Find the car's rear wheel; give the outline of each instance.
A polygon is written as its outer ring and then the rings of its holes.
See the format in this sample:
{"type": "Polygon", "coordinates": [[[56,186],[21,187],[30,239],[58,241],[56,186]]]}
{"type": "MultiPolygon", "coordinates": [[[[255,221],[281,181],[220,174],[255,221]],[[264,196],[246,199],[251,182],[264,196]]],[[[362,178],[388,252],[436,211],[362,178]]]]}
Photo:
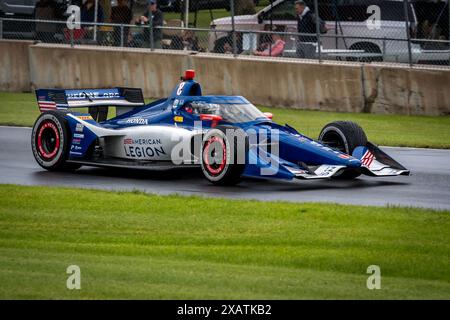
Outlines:
{"type": "MultiPolygon", "coordinates": [[[[356,123],[348,121],[337,121],[328,124],[323,128],[319,136],[319,141],[328,146],[341,152],[351,155],[356,147],[361,146],[365,146],[367,143],[367,137],[363,129],[356,123]]],[[[359,170],[353,170],[351,169],[344,171],[341,175],[334,177],[340,179],[353,179],[357,177],[361,174],[359,170]]]]}
{"type": "Polygon", "coordinates": [[[78,169],[80,165],[67,163],[68,152],[70,145],[70,131],[68,127],[67,121],[62,113],[57,111],[49,111],[40,115],[33,126],[31,140],[32,151],[35,158],[39,165],[45,169],[52,171],[69,171],[78,169]]]}
{"type": "Polygon", "coordinates": [[[201,158],[201,167],[204,175],[211,183],[218,185],[233,185],[239,183],[243,172],[245,168],[245,162],[247,157],[248,143],[248,138],[243,130],[232,126],[219,126],[207,132],[203,139],[201,158]]]}

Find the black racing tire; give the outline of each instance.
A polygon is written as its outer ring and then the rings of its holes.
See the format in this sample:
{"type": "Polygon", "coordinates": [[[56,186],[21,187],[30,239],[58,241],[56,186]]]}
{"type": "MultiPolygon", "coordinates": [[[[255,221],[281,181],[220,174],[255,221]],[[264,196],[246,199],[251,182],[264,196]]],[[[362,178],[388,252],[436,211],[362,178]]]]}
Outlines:
{"type": "Polygon", "coordinates": [[[206,133],[203,138],[201,153],[201,166],[203,174],[207,180],[216,185],[234,185],[240,182],[242,174],[245,168],[248,150],[248,136],[242,129],[232,126],[217,126],[206,133]],[[234,136],[229,135],[230,132],[234,132],[234,136]]]}
{"type": "MultiPolygon", "coordinates": [[[[367,137],[363,129],[356,123],[349,121],[337,121],[325,125],[319,136],[319,141],[325,145],[342,152],[351,155],[356,147],[361,146],[367,146],[367,137]]],[[[360,170],[346,170],[340,175],[333,178],[338,179],[353,179],[361,175],[360,170]]]]}
{"type": "Polygon", "coordinates": [[[33,126],[31,138],[31,145],[33,154],[38,164],[43,168],[50,171],[73,171],[81,167],[82,165],[67,163],[67,160],[70,147],[71,139],[70,129],[68,127],[68,123],[64,116],[65,114],[60,111],[48,111],[40,115],[33,126]]]}

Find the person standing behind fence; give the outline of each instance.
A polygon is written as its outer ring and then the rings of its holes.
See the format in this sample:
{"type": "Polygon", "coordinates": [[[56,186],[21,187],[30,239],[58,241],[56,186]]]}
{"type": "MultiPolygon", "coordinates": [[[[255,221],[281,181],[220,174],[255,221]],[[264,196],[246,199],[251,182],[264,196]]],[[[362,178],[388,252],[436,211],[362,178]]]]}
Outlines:
{"type": "MultiPolygon", "coordinates": [[[[95,0],[88,0],[82,5],[81,10],[80,18],[82,23],[90,23],[82,26],[85,32],[84,37],[86,39],[94,39],[94,30],[95,32],[94,24],[95,22],[100,23],[104,23],[104,14],[102,6],[98,2],[97,15],[97,21],[95,21],[95,0]]],[[[97,34],[98,36],[98,31],[97,34]]]]}
{"type": "MultiPolygon", "coordinates": [[[[309,8],[304,1],[295,1],[295,11],[297,19],[297,29],[298,33],[309,34],[316,34],[316,25],[314,16],[312,12],[309,8]]],[[[314,35],[309,36],[307,35],[299,35],[297,43],[297,56],[301,58],[313,58],[315,54],[316,49],[313,43],[317,43],[317,37],[314,35]]]]}
{"type": "MultiPolygon", "coordinates": [[[[129,25],[133,17],[132,13],[128,5],[128,0],[118,0],[118,6],[112,7],[110,19],[112,23],[117,24],[124,24],[129,25]]],[[[118,27],[114,27],[114,46],[121,46],[121,39],[123,39],[123,44],[126,44],[128,38],[129,28],[127,27],[123,28],[116,26],[118,27]],[[120,32],[123,31],[123,34],[120,32]]]]}
{"type": "MultiPolygon", "coordinates": [[[[149,0],[149,9],[139,19],[140,24],[150,24],[150,15],[152,15],[153,27],[153,42],[154,48],[159,49],[161,48],[162,35],[162,31],[159,27],[163,26],[163,22],[164,20],[162,11],[157,8],[157,4],[156,0],[149,0]]],[[[150,38],[150,33],[147,27],[144,33],[144,47],[151,47],[150,38]]]]}
{"type": "MultiPolygon", "coordinates": [[[[82,5],[81,10],[81,22],[85,22],[94,23],[95,21],[95,0],[88,0],[82,5]]],[[[104,21],[104,15],[102,6],[98,2],[97,15],[97,22],[99,23],[103,23],[104,21]]],[[[93,25],[89,25],[90,28],[93,25]]]]}
{"type": "MultiPolygon", "coordinates": [[[[36,4],[34,14],[34,18],[37,20],[57,20],[57,3],[53,0],[39,0],[36,4]]],[[[52,43],[56,41],[54,36],[58,30],[58,24],[54,23],[36,22],[35,26],[36,38],[39,41],[52,43]]]]}

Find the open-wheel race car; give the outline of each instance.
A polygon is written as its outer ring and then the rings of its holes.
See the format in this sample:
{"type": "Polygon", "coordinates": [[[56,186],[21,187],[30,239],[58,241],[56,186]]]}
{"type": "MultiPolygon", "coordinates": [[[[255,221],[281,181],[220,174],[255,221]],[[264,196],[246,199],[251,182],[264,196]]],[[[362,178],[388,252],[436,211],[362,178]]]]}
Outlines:
{"type": "Polygon", "coordinates": [[[33,127],[31,141],[33,154],[39,165],[48,170],[75,170],[83,166],[96,166],[141,169],[161,169],[177,166],[201,167],[204,177],[215,184],[228,185],[238,183],[242,177],[251,177],[289,179],[353,179],[362,174],[377,177],[386,176],[409,175],[409,171],[373,144],[368,141],[362,128],[353,122],[339,121],[326,124],[317,140],[306,137],[288,125],[279,125],[272,121],[272,115],[261,111],[241,96],[204,96],[199,83],[194,80],[194,71],[189,69],[169,97],[145,104],[141,89],[130,88],[94,89],[37,89],[36,95],[41,113],[33,127]],[[116,107],[116,116],[107,120],[108,107],[116,107]]]}

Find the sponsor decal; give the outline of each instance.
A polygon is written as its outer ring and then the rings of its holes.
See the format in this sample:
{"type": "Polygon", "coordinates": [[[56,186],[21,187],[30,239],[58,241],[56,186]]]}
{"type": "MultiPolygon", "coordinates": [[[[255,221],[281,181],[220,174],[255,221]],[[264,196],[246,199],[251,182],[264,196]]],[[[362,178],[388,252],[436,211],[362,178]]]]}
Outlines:
{"type": "Polygon", "coordinates": [[[367,150],[361,159],[362,164],[368,167],[370,167],[375,157],[373,153],[372,153],[368,150],[367,150]]]}
{"type": "Polygon", "coordinates": [[[84,125],[80,123],[77,123],[76,126],[75,131],[78,132],[83,132],[84,129],[84,125]]]}
{"type": "Polygon", "coordinates": [[[175,116],[174,119],[175,122],[183,122],[184,120],[185,119],[181,116],[175,116]]]}
{"type": "Polygon", "coordinates": [[[157,138],[156,139],[148,138],[126,138],[123,142],[125,155],[130,158],[143,159],[158,157],[162,155],[167,155],[161,144],[161,140],[157,138]]]}
{"type": "Polygon", "coordinates": [[[72,136],[74,136],[74,138],[78,138],[83,139],[84,138],[84,134],[76,133],[72,136]]]}
{"type": "Polygon", "coordinates": [[[76,92],[74,93],[68,93],[67,95],[67,99],[69,100],[90,99],[105,99],[116,98],[120,98],[120,96],[118,92],[76,92]]]}
{"type": "Polygon", "coordinates": [[[133,139],[127,138],[128,139],[124,139],[124,145],[131,144],[133,144],[133,139]]]}
{"type": "Polygon", "coordinates": [[[81,143],[81,139],[75,138],[73,139],[72,140],[72,144],[80,144],[81,143]]]}
{"type": "Polygon", "coordinates": [[[82,147],[78,145],[72,144],[71,146],[71,150],[81,150],[82,148],[82,147]]]}
{"type": "Polygon", "coordinates": [[[298,175],[308,174],[308,172],[304,170],[300,169],[292,168],[293,169],[289,168],[288,168],[293,174],[298,175]]]}
{"type": "Polygon", "coordinates": [[[93,120],[92,116],[88,115],[90,116],[77,116],[78,119],[86,121],[91,120],[93,120]]]}
{"type": "Polygon", "coordinates": [[[161,139],[157,138],[156,139],[150,138],[137,138],[133,139],[131,138],[128,138],[124,139],[124,144],[128,144],[145,145],[160,145],[161,143],[161,139]]]}
{"type": "Polygon", "coordinates": [[[338,167],[339,166],[328,166],[324,165],[320,167],[315,171],[315,173],[316,175],[321,176],[327,176],[331,175],[335,172],[338,167]]]}
{"type": "Polygon", "coordinates": [[[156,147],[149,146],[145,147],[146,146],[125,145],[124,147],[125,155],[128,157],[140,159],[144,159],[149,158],[158,157],[162,155],[166,155],[166,153],[163,148],[162,146],[156,147]]]}
{"type": "Polygon", "coordinates": [[[148,124],[148,119],[138,118],[129,118],[131,119],[127,119],[126,122],[128,124],[135,124],[144,125],[148,124]]]}

